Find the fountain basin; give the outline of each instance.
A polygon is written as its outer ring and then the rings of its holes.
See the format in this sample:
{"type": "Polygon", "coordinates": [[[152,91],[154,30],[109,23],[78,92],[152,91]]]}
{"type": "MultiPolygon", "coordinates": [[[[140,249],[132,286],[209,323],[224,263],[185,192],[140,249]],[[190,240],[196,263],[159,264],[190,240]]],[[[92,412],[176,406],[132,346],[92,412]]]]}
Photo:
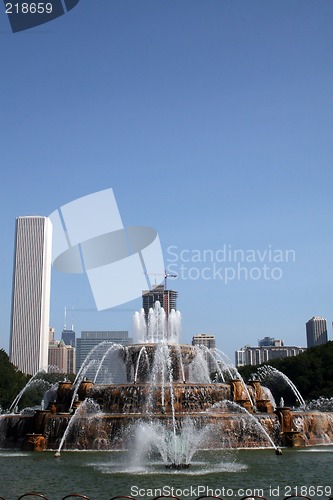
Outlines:
{"type": "MultiPolygon", "coordinates": [[[[68,434],[63,449],[108,450],[123,450],[132,448],[133,437],[135,428],[144,423],[150,425],[152,421],[151,417],[142,413],[124,414],[115,413],[111,414],[100,414],[79,418],[68,434]]],[[[178,413],[175,418],[176,431],[180,431],[190,417],[198,431],[206,428],[210,430],[206,435],[202,447],[206,449],[245,448],[272,447],[269,441],[249,422],[244,414],[224,411],[208,412],[210,411],[178,413]]],[[[296,412],[291,414],[294,429],[282,433],[279,419],[276,414],[256,414],[256,418],[267,432],[277,446],[309,446],[329,444],[333,442],[333,415],[329,413],[321,414],[314,412],[296,412]]],[[[1,448],[23,449],[26,435],[34,435],[34,416],[11,416],[1,416],[1,448]]],[[[45,449],[57,450],[61,440],[73,416],[69,414],[61,414],[53,415],[49,414],[40,433],[45,439],[45,449]]],[[[166,430],[172,431],[174,422],[171,414],[154,414],[153,421],[162,423],[166,430]]]]}
{"type": "MultiPolygon", "coordinates": [[[[285,407],[281,399],[280,408],[274,409],[276,405],[269,389],[262,386],[260,380],[251,380],[247,386],[237,370],[221,351],[208,349],[204,346],[177,344],[178,334],[174,327],[179,322],[179,315],[170,313],[169,324],[163,310],[157,302],[149,314],[152,323],[145,326],[143,310],[136,318],[138,323],[143,326],[142,343],[125,346],[106,341],[93,348],[82,365],[73,384],[66,380],[49,389],[44,409],[32,415],[17,415],[0,416],[0,447],[22,447],[25,443],[37,451],[45,448],[57,451],[56,456],[60,455],[61,450],[126,450],[137,457],[157,451],[169,469],[187,468],[194,453],[200,449],[248,448],[273,447],[279,455],[281,446],[293,446],[323,444],[333,441],[333,414],[296,413],[285,407]],[[213,371],[213,383],[209,371],[213,371]],[[113,379],[122,383],[110,383],[113,379]]],[[[271,370],[262,375],[271,375],[271,370]]]]}
{"type": "Polygon", "coordinates": [[[232,391],[229,384],[202,384],[180,383],[173,383],[164,385],[138,384],[98,385],[91,388],[87,393],[87,397],[91,398],[98,403],[103,413],[125,414],[125,415],[145,412],[151,414],[172,413],[172,411],[185,413],[204,411],[219,401],[232,398],[232,391]]]}
{"type": "Polygon", "coordinates": [[[242,381],[234,380],[229,383],[196,384],[188,382],[184,383],[179,382],[162,384],[136,383],[100,385],[85,380],[77,393],[84,399],[75,403],[76,413],[63,411],[73,394],[73,388],[66,382],[66,387],[61,384],[56,397],[56,403],[51,404],[52,409],[36,411],[34,415],[1,415],[0,420],[0,447],[5,448],[22,448],[30,442],[27,436],[39,434],[44,440],[41,446],[29,446],[36,451],[46,449],[57,450],[64,435],[69,430],[64,443],[64,449],[115,450],[131,449],[136,427],[143,425],[148,429],[154,422],[161,423],[166,431],[180,434],[189,420],[194,424],[194,433],[209,429],[201,446],[207,449],[271,447],[272,443],[260,431],[261,426],[276,446],[311,446],[333,442],[333,414],[315,411],[307,412],[292,412],[290,408],[282,407],[271,413],[271,402],[264,399],[256,400],[256,394],[262,398],[265,391],[256,384],[255,390],[248,385],[247,390],[256,404],[256,413],[252,415],[246,409],[251,407],[251,401],[243,399],[245,390],[242,381]],[[79,412],[88,401],[92,401],[95,408],[92,413],[79,412]],[[264,408],[265,412],[258,412],[259,407],[264,408]]]}
{"type": "MultiPolygon", "coordinates": [[[[174,448],[183,446],[182,440],[187,440],[187,446],[199,435],[205,437],[195,445],[200,449],[248,448],[315,445],[331,443],[333,439],[333,414],[316,412],[293,412],[288,407],[274,408],[269,390],[261,385],[260,380],[251,380],[247,386],[233,367],[215,358],[218,382],[211,383],[207,367],[207,357],[212,356],[208,350],[189,345],[161,343],[157,344],[148,343],[123,346],[101,343],[105,354],[94,352],[99,360],[95,380],[109,353],[116,354],[123,365],[124,382],[117,384],[96,384],[84,376],[92,361],[89,355],[86,362],[73,385],[67,380],[59,383],[46,410],[41,410],[29,415],[1,415],[0,420],[0,447],[19,448],[27,446],[37,451],[45,449],[57,450],[66,449],[103,450],[131,450],[139,430],[142,447],[148,442],[153,446],[162,437],[161,454],[167,455],[166,449],[171,443],[174,448]]],[[[171,468],[190,463],[172,456],[166,461],[171,468]]]]}

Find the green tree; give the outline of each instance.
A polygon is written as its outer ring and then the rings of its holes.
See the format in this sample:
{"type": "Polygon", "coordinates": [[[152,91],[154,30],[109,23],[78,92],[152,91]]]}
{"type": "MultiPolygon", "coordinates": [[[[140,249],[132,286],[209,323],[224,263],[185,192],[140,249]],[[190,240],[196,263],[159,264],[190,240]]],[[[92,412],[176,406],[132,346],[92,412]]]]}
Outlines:
{"type": "Polygon", "coordinates": [[[0,405],[3,410],[5,410],[9,408],[15,397],[19,392],[26,384],[30,377],[25,375],[21,372],[11,363],[7,354],[2,348],[0,351],[0,405]]]}
{"type": "MultiPolygon", "coordinates": [[[[31,375],[26,375],[19,371],[10,361],[6,352],[2,349],[0,352],[0,410],[8,410],[15,398],[27,384],[31,378],[31,375]]],[[[60,373],[50,373],[40,372],[33,381],[33,382],[24,392],[18,404],[18,409],[35,406],[40,404],[43,398],[45,391],[57,382],[64,379],[64,377],[72,381],[76,378],[74,374],[65,375],[60,373]]]]}
{"type": "MultiPolygon", "coordinates": [[[[295,385],[305,400],[317,399],[321,396],[326,397],[333,397],[333,342],[330,341],[325,344],[308,349],[304,352],[294,357],[272,360],[265,364],[272,366],[287,376],[295,385]]],[[[282,379],[279,383],[275,382],[279,386],[272,390],[275,399],[277,390],[279,390],[279,396],[284,397],[287,404],[294,404],[295,400],[289,389],[283,386],[282,379]]],[[[256,372],[259,366],[247,366],[238,370],[246,381],[250,376],[256,372]]]]}

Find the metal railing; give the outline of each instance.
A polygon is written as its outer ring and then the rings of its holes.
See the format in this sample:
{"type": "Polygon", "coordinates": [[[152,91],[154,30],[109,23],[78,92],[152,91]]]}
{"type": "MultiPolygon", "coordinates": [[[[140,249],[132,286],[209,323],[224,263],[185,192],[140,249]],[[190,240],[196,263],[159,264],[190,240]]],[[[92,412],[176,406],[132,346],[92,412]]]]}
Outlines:
{"type": "Polygon", "coordinates": [[[214,496],[208,495],[209,496],[203,495],[205,496],[201,496],[196,499],[197,500],[201,500],[213,498],[219,500],[223,500],[222,498],[218,496],[214,496]]]}
{"type": "Polygon", "coordinates": [[[89,497],[88,497],[84,495],[74,493],[72,494],[67,495],[61,499],[63,500],[71,498],[81,498],[86,500],[90,500],[89,497]]]}
{"type": "Polygon", "coordinates": [[[20,500],[24,498],[30,497],[39,498],[46,500],[49,500],[44,495],[36,492],[30,492],[22,495],[17,499],[20,500]]]}
{"type": "Polygon", "coordinates": [[[129,496],[114,496],[116,497],[112,497],[110,500],[126,499],[129,500],[137,500],[133,497],[129,496]]]}
{"type": "Polygon", "coordinates": [[[169,499],[177,500],[181,500],[180,498],[172,495],[163,495],[155,497],[151,500],[169,499]]]}
{"type": "Polygon", "coordinates": [[[254,499],[252,500],[257,499],[267,500],[266,498],[262,496],[250,495],[248,496],[243,497],[239,500],[254,499]]]}
{"type": "Polygon", "coordinates": [[[282,500],[287,500],[295,498],[300,498],[309,500],[313,500],[310,497],[301,495],[291,495],[286,497],[282,500]]]}
{"type": "MultiPolygon", "coordinates": [[[[17,500],[28,499],[35,499],[50,500],[41,493],[35,492],[28,492],[16,498],[17,500]]],[[[77,493],[70,493],[58,500],[65,500],[73,498],[80,498],[84,500],[101,500],[99,499],[93,499],[85,495],[77,493]]],[[[313,500],[311,497],[302,495],[290,495],[280,499],[283,500],[301,499],[304,500],[313,500]]],[[[165,499],[172,500],[183,500],[180,498],[175,496],[169,495],[163,495],[152,498],[151,500],[161,500],[165,499]]],[[[241,498],[238,500],[270,500],[263,496],[249,495],[241,498]]],[[[112,500],[138,500],[134,497],[125,495],[120,495],[109,498],[112,500]]],[[[199,496],[194,500],[207,500],[211,499],[218,500],[224,500],[222,497],[216,496],[204,495],[206,496],[199,496]]],[[[333,500],[333,497],[323,497],[323,500],[333,500]]],[[[0,500],[6,500],[5,496],[0,496],[0,500]]]]}

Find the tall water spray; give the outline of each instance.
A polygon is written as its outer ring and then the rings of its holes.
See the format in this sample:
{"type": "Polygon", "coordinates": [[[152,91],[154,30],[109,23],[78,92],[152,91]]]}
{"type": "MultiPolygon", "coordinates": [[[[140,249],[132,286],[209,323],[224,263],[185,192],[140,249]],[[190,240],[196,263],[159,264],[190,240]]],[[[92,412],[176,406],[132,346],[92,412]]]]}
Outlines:
{"type": "Polygon", "coordinates": [[[156,301],[153,308],[149,309],[147,321],[146,320],[145,312],[143,308],[134,314],[134,329],[139,343],[162,343],[175,344],[179,342],[179,340],[181,329],[181,316],[179,311],[171,310],[168,316],[158,300],[156,301]]]}

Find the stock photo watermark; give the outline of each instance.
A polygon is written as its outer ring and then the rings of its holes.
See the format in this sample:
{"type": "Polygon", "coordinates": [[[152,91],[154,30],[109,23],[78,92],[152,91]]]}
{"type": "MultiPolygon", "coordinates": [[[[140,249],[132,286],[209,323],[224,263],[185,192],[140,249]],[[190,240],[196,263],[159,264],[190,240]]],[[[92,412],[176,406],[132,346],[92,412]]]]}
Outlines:
{"type": "Polygon", "coordinates": [[[206,485],[189,485],[185,487],[178,488],[170,485],[165,484],[158,488],[141,487],[136,485],[132,485],[130,491],[130,495],[136,498],[167,496],[171,496],[179,498],[187,498],[189,497],[198,499],[203,496],[212,497],[257,497],[265,498],[265,494],[271,497],[277,497],[281,495],[286,496],[306,496],[310,495],[320,497],[332,495],[332,487],[328,485],[269,485],[265,488],[246,488],[241,487],[237,488],[232,488],[221,485],[222,486],[213,488],[206,485]]]}
{"type": "Polygon", "coordinates": [[[162,249],[157,231],[153,228],[146,226],[127,226],[123,224],[118,206],[112,189],[108,188],[71,201],[57,209],[49,215],[53,229],[52,260],[53,268],[60,272],[86,275],[98,311],[124,304],[141,296],[143,290],[150,286],[149,275],[156,273],[164,275],[165,269],[162,249]]]}
{"type": "Polygon", "coordinates": [[[26,1],[18,1],[10,2],[4,0],[5,12],[8,17],[13,34],[19,32],[34,28],[49,22],[71,11],[79,2],[79,0],[53,0],[38,2],[30,0],[26,1]]]}
{"type": "Polygon", "coordinates": [[[266,248],[260,249],[255,249],[251,248],[247,249],[235,248],[230,244],[224,244],[220,249],[182,249],[175,245],[172,245],[167,248],[166,257],[168,272],[177,274],[178,278],[185,280],[219,280],[225,284],[235,281],[278,281],[282,279],[284,270],[286,264],[291,264],[296,262],[296,252],[292,249],[278,249],[269,244],[266,248]]]}

